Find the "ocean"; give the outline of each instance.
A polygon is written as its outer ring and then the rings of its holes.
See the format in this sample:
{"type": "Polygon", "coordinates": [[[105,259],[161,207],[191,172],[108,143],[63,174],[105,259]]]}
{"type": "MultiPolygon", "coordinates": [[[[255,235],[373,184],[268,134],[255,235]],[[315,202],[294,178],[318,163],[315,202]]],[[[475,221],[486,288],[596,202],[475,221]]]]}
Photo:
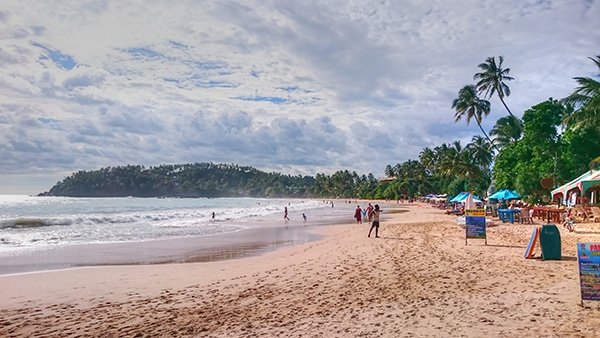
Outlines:
{"type": "Polygon", "coordinates": [[[93,265],[112,264],[140,264],[213,260],[239,257],[264,251],[277,246],[314,240],[317,236],[309,232],[311,227],[342,222],[351,222],[354,204],[343,204],[334,208],[329,201],[302,199],[210,198],[83,198],[0,195],[0,274],[15,273],[93,265]],[[284,207],[288,208],[290,221],[283,221],[284,207]],[[307,215],[307,221],[303,219],[302,214],[307,215]]]}

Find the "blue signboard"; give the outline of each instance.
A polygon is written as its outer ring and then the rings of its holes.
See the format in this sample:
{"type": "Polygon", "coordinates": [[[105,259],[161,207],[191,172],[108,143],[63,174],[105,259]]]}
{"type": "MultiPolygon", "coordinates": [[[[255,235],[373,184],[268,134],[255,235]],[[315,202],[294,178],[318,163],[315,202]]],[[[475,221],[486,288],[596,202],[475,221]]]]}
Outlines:
{"type": "Polygon", "coordinates": [[[600,243],[577,243],[577,248],[579,271],[580,277],[581,299],[584,300],[600,300],[600,243]]]}
{"type": "Polygon", "coordinates": [[[485,209],[467,209],[465,214],[466,230],[466,238],[479,239],[486,239],[486,224],[485,209]]]}

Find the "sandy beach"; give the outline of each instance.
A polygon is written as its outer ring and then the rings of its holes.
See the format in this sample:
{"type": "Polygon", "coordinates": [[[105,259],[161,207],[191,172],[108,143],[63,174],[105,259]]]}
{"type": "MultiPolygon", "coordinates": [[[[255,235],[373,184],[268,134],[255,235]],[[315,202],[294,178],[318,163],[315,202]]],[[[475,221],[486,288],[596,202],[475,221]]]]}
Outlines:
{"type": "Polygon", "coordinates": [[[5,276],[0,276],[0,337],[128,336],[167,337],[197,336],[202,337],[272,336],[367,337],[432,336],[505,337],[558,336],[591,337],[600,336],[600,304],[587,302],[581,307],[575,242],[580,241],[600,241],[600,224],[581,226],[572,234],[561,228],[563,259],[559,261],[525,260],[522,254],[532,232],[532,225],[502,224],[488,228],[488,246],[481,240],[471,240],[465,246],[464,229],[456,224],[455,218],[427,205],[401,205],[383,205],[384,211],[379,239],[367,238],[368,224],[345,224],[321,228],[322,239],[276,250],[259,256],[216,262],[121,266],[101,266],[5,276]]]}

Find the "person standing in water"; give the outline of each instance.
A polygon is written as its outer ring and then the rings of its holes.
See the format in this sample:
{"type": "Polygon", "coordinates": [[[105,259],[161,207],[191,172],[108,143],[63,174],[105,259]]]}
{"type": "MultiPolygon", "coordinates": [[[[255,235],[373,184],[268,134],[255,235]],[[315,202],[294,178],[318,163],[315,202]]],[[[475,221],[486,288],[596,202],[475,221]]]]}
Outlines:
{"type": "Polygon", "coordinates": [[[288,209],[286,206],[284,209],[284,219],[285,221],[289,221],[290,220],[288,216],[288,209]]]}
{"type": "Polygon", "coordinates": [[[367,212],[368,221],[371,222],[372,222],[373,214],[373,207],[370,202],[369,204],[368,202],[368,207],[366,208],[367,212]]]}
{"type": "Polygon", "coordinates": [[[377,204],[375,204],[373,212],[373,218],[372,225],[369,232],[368,237],[370,237],[372,229],[375,228],[375,237],[378,238],[379,238],[378,233],[379,223],[380,213],[383,211],[379,209],[379,205],[377,204]]]}
{"type": "Polygon", "coordinates": [[[361,224],[362,222],[362,211],[359,205],[357,205],[357,207],[355,211],[354,218],[356,218],[357,224],[361,224]]]}

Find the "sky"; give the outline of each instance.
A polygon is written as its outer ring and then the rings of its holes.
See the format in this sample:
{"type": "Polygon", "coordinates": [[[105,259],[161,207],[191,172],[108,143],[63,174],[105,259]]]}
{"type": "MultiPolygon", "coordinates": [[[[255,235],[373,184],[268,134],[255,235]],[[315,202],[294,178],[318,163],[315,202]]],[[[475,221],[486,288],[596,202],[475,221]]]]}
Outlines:
{"type": "MultiPolygon", "coordinates": [[[[0,194],[37,194],[75,171],[130,164],[152,165],[199,162],[232,163],[295,175],[331,174],[339,169],[383,177],[385,166],[417,158],[421,149],[459,140],[465,145],[480,131],[475,123],[455,122],[451,104],[461,87],[474,83],[473,76],[487,57],[501,55],[515,80],[508,83],[512,94],[505,100],[517,117],[532,106],[551,97],[564,98],[576,88],[574,76],[594,76],[595,66],[588,58],[600,54],[600,0],[531,0],[329,1],[266,0],[250,1],[133,1],[127,0],[67,1],[2,0],[0,8],[0,194]]],[[[492,109],[482,126],[489,131],[497,119],[507,114],[497,98],[491,98],[492,109]]]]}

